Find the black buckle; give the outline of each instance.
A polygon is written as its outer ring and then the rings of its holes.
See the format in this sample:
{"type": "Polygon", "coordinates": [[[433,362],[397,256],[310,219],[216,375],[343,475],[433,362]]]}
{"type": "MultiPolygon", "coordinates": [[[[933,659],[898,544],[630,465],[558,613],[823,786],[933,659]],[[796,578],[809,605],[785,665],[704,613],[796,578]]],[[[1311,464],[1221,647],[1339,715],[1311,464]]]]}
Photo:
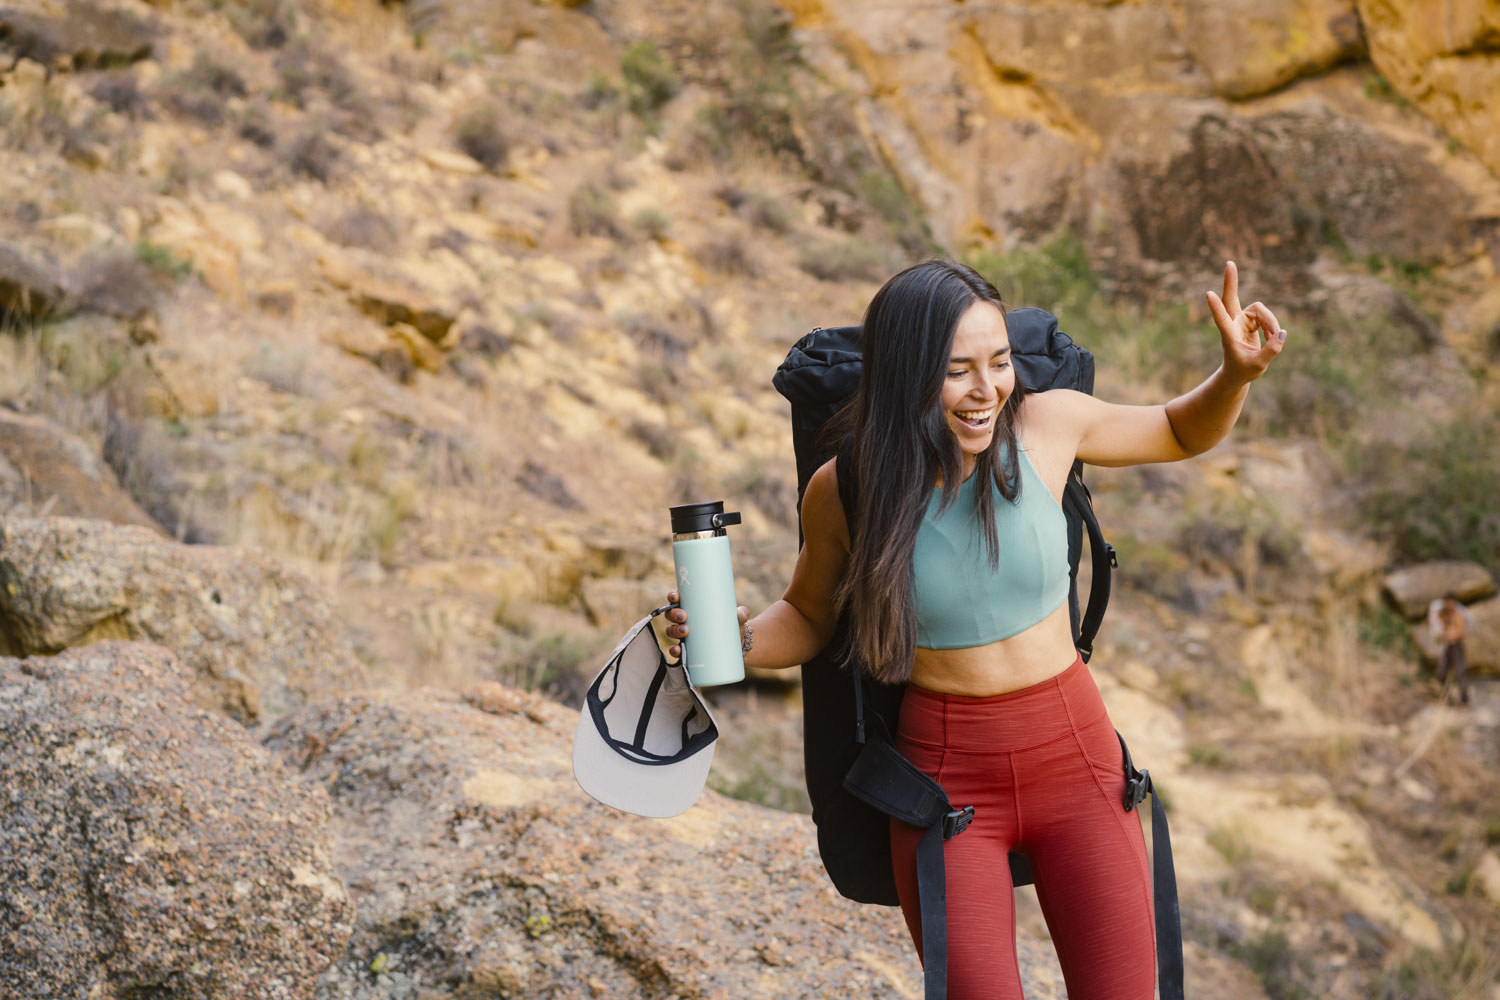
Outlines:
{"type": "Polygon", "coordinates": [[[1124,808],[1126,812],[1131,811],[1142,802],[1152,791],[1149,770],[1142,770],[1127,779],[1125,791],[1124,808]]]}
{"type": "Polygon", "coordinates": [[[949,840],[963,832],[973,820],[975,809],[970,805],[946,813],[943,818],[943,840],[949,840]]]}
{"type": "Polygon", "coordinates": [[[1113,545],[1106,544],[1105,549],[1108,556],[1109,565],[1114,569],[1118,569],[1119,567],[1116,550],[1113,545]]]}

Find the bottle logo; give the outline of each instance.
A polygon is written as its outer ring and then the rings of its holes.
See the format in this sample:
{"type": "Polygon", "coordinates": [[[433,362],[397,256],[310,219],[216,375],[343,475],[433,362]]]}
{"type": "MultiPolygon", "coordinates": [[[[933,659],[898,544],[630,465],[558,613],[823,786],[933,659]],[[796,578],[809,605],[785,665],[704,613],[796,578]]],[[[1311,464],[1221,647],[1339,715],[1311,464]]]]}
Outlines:
{"type": "Polygon", "coordinates": [[[689,568],[684,566],[679,568],[678,573],[680,586],[684,587],[689,586],[689,568]]]}

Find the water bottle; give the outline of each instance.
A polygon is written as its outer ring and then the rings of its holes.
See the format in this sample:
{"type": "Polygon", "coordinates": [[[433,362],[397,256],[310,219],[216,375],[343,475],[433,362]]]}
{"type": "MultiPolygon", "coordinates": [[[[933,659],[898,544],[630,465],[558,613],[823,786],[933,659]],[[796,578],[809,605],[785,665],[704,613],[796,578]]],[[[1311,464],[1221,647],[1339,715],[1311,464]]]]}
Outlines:
{"type": "Polygon", "coordinates": [[[683,660],[692,683],[700,687],[733,683],[744,679],[744,663],[729,543],[725,528],[742,522],[739,512],[724,513],[724,502],[716,501],[670,507],[673,536],[673,552],[680,603],[688,615],[689,637],[683,641],[683,660]]]}

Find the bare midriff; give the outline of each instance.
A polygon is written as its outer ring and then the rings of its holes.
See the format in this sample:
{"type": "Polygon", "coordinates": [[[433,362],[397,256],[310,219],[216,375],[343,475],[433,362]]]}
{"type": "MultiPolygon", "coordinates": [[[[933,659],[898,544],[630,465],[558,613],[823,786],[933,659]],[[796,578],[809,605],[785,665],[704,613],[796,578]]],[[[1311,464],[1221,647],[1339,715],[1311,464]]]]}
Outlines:
{"type": "Polygon", "coordinates": [[[1041,622],[1016,635],[981,646],[950,649],[917,648],[910,682],[932,691],[973,697],[988,697],[1026,688],[1060,674],[1075,662],[1077,653],[1072,644],[1069,608],[1065,603],[1041,622]]]}

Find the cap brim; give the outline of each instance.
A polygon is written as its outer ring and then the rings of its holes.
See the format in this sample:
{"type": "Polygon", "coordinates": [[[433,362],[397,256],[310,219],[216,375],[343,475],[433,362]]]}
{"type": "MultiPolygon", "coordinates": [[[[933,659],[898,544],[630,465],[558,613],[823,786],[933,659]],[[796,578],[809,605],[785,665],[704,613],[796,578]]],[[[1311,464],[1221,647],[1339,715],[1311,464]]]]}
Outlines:
{"type": "Polygon", "coordinates": [[[638,622],[622,639],[591,684],[574,735],[572,760],[575,779],[583,790],[601,803],[637,815],[661,818],[682,814],[699,798],[711,766],[717,731],[715,720],[680,664],[667,662],[649,625],[655,613],[638,622]],[[662,714],[648,723],[639,706],[659,707],[662,714]],[[687,740],[690,730],[686,720],[703,713],[688,742],[679,742],[675,733],[687,740]],[[618,728],[611,740],[610,725],[618,728]],[[602,699],[601,686],[608,692],[602,699]]]}
{"type": "Polygon", "coordinates": [[[604,741],[588,711],[580,713],[573,746],[573,772],[579,786],[592,797],[604,804],[637,815],[659,818],[675,816],[689,809],[701,795],[711,765],[714,749],[711,745],[683,760],[668,764],[641,765],[620,755],[604,741]]]}

